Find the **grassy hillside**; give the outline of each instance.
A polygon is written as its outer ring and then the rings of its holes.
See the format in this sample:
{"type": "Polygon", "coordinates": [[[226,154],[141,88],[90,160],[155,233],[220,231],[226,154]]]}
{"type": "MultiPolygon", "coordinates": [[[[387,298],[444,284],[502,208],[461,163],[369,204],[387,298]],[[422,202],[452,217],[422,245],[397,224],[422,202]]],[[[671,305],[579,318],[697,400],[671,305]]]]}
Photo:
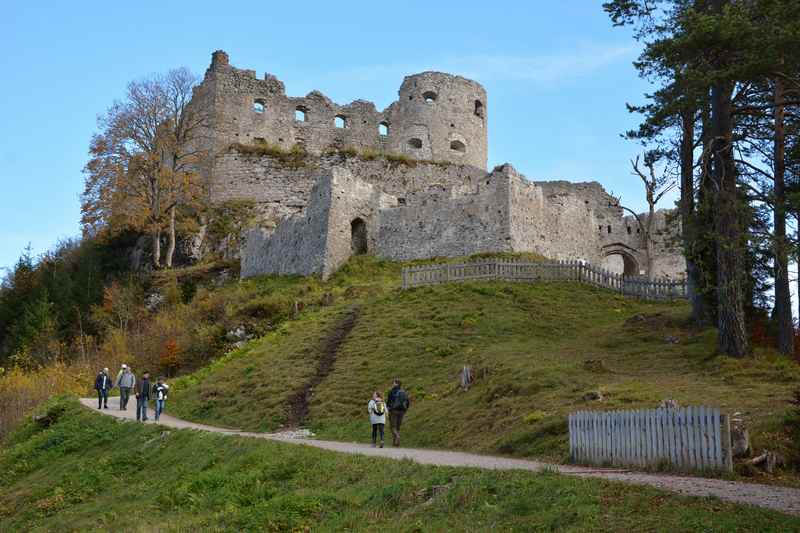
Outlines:
{"type": "Polygon", "coordinates": [[[502,472],[423,466],[414,463],[345,455],[298,446],[182,430],[162,432],[157,426],[118,422],[82,408],[75,400],[58,398],[43,407],[39,421],[29,421],[14,433],[0,452],[0,531],[310,531],[467,531],[504,530],[614,531],[633,530],[698,531],[787,531],[800,529],[800,519],[758,509],[731,505],[714,500],[685,498],[650,489],[593,480],[569,478],[550,473],[502,472]]]}
{"type": "Polygon", "coordinates": [[[684,303],[651,303],[638,301],[574,283],[518,284],[483,282],[399,291],[399,266],[358,257],[327,284],[301,278],[265,278],[258,281],[262,291],[271,284],[314,284],[309,290],[335,293],[333,306],[312,307],[266,336],[195,374],[177,381],[168,410],[179,416],[198,421],[246,429],[275,430],[288,421],[290,398],[315,374],[325,338],[351,305],[359,305],[359,317],[339,349],[332,370],[314,389],[307,423],[323,438],[367,440],[366,403],[373,389],[387,390],[393,377],[400,377],[411,393],[413,404],[405,422],[404,445],[455,448],[562,459],[567,455],[566,415],[573,410],[654,407],[667,397],[685,404],[718,406],[729,412],[741,412],[750,423],[756,447],[768,442],[771,449],[788,443],[780,425],[790,393],[800,378],[800,366],[765,350],[744,361],[715,356],[715,330],[695,331],[684,327],[689,307],[684,303]],[[457,386],[461,366],[471,365],[478,379],[466,393],[457,386]],[[589,392],[601,392],[603,401],[584,400],[589,392]]]}

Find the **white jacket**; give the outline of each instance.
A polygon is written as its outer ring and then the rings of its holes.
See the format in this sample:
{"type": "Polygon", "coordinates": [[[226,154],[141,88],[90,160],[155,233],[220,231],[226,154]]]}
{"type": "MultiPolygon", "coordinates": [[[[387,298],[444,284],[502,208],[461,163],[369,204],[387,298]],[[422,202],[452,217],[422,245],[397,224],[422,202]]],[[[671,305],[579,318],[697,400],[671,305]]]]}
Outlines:
{"type": "Polygon", "coordinates": [[[375,400],[371,399],[368,404],[368,410],[370,417],[370,424],[386,424],[386,411],[387,407],[384,401],[384,414],[380,415],[375,414],[376,404],[375,400]]]}

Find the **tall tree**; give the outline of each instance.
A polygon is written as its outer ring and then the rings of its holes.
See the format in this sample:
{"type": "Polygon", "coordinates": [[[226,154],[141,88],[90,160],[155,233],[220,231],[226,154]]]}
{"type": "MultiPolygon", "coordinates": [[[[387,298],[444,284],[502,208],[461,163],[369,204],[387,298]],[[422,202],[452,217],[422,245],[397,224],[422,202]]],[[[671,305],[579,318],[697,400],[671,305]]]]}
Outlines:
{"type": "Polygon", "coordinates": [[[176,244],[176,220],[181,209],[193,213],[204,201],[203,183],[195,171],[205,153],[196,147],[204,145],[199,140],[206,130],[206,116],[202,109],[189,105],[196,79],[187,69],[178,69],[161,76],[157,76],[129,83],[125,100],[115,103],[99,121],[101,131],[91,140],[90,159],[85,168],[86,182],[82,200],[82,220],[86,232],[90,234],[100,231],[118,232],[130,228],[149,232],[152,239],[153,264],[157,269],[162,263],[161,245],[163,233],[167,232],[168,244],[164,264],[172,267],[176,244]]]}

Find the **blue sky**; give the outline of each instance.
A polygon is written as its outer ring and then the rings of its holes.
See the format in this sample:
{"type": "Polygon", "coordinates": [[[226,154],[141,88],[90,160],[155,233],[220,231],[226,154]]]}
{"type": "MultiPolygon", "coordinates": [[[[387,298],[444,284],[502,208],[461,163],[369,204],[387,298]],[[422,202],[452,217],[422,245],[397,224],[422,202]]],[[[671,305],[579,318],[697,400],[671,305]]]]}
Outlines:
{"type": "Polygon", "coordinates": [[[184,65],[202,75],[214,49],[226,49],[235,66],[273,73],[285,82],[289,95],[303,95],[316,88],[341,104],[360,98],[373,100],[380,109],[394,100],[404,75],[425,70],[443,70],[479,80],[488,91],[489,166],[508,161],[531,179],[598,180],[637,209],[644,206],[641,184],[630,173],[629,160],[639,148],[618,135],[636,124],[637,118],[626,111],[625,102],[640,102],[648,84],[639,79],[631,63],[639,52],[628,31],[612,28],[598,1],[440,2],[187,2],[16,2],[5,3],[0,24],[1,78],[0,96],[0,267],[11,266],[28,243],[37,254],[53,246],[58,239],[79,234],[79,201],[89,140],[96,127],[96,116],[124,93],[125,84],[132,79],[184,65]]]}

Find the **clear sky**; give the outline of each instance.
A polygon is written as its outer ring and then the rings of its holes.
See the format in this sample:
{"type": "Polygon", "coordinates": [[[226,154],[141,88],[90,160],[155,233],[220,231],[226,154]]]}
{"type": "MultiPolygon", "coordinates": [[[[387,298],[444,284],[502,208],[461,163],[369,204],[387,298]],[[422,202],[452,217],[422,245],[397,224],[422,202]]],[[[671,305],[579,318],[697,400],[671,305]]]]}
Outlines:
{"type": "Polygon", "coordinates": [[[630,174],[630,159],[639,148],[619,135],[638,120],[627,112],[625,102],[640,102],[648,87],[631,65],[639,50],[627,31],[612,28],[598,1],[503,1],[287,2],[170,2],[70,2],[5,0],[0,25],[0,267],[11,266],[28,243],[37,254],[53,246],[58,239],[79,234],[79,201],[89,140],[96,127],[96,116],[123,94],[127,81],[184,65],[202,75],[215,49],[228,51],[232,65],[274,74],[284,81],[289,95],[302,95],[317,88],[340,104],[359,98],[374,101],[380,109],[394,100],[404,75],[427,70],[442,70],[478,80],[488,91],[489,166],[509,161],[531,180],[597,180],[635,207],[644,208],[642,184],[630,174]]]}

